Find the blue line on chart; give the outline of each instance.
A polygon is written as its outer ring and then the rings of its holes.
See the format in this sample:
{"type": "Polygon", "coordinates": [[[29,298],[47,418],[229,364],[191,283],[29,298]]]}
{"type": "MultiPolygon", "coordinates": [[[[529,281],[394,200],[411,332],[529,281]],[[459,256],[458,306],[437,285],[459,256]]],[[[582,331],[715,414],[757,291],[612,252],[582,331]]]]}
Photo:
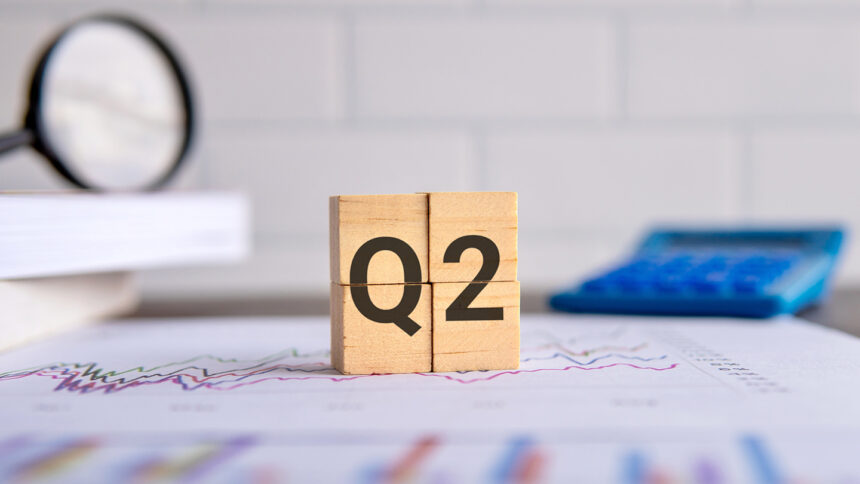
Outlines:
{"type": "Polygon", "coordinates": [[[761,438],[751,435],[746,435],[741,438],[741,445],[749,458],[753,468],[753,472],[759,482],[763,484],[776,484],[784,482],[773,459],[761,438]]]}

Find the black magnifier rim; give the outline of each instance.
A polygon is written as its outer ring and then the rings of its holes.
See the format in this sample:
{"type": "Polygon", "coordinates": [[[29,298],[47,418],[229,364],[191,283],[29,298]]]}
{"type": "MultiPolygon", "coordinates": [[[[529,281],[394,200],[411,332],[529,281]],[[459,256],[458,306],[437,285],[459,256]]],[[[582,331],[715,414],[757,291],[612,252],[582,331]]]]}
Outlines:
{"type": "Polygon", "coordinates": [[[40,152],[61,175],[74,185],[80,188],[97,191],[115,191],[108,187],[95,186],[86,182],[84,178],[77,175],[65,164],[52,147],[44,125],[41,108],[43,80],[51,57],[64,37],[84,23],[97,21],[114,23],[134,30],[150,41],[162,53],[172,69],[179,87],[183,107],[185,111],[184,135],[180,149],[170,168],[157,179],[139,187],[127,189],[131,191],[137,190],[144,191],[155,190],[165,185],[183,165],[192,141],[195,122],[194,117],[192,94],[189,82],[177,57],[164,40],[152,30],[133,18],[119,14],[97,14],[82,18],[71,23],[52,39],[40,57],[31,79],[29,95],[29,106],[24,122],[25,128],[34,134],[33,148],[40,152]]]}

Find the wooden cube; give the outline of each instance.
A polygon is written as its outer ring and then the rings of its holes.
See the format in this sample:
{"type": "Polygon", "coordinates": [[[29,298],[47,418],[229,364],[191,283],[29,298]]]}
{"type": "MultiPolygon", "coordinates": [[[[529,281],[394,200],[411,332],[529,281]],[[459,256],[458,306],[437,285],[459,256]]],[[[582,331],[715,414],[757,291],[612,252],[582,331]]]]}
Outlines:
{"type": "Polygon", "coordinates": [[[429,282],[466,282],[474,280],[513,281],[517,280],[517,194],[513,192],[464,192],[460,193],[429,193],[429,282]]]}
{"type": "Polygon", "coordinates": [[[376,284],[419,283],[428,281],[428,198],[426,194],[404,194],[398,195],[330,196],[330,257],[331,281],[340,284],[376,284]]]}
{"type": "Polygon", "coordinates": [[[331,310],[331,354],[332,364],[336,369],[345,374],[400,373],[429,372],[432,368],[432,347],[431,288],[429,284],[403,285],[405,284],[349,286],[332,283],[330,300],[331,310]]]}
{"type": "Polygon", "coordinates": [[[515,369],[519,366],[520,332],[520,287],[517,281],[505,282],[473,283],[433,283],[433,372],[455,371],[515,369]],[[478,288],[478,294],[471,299],[478,288]]]}

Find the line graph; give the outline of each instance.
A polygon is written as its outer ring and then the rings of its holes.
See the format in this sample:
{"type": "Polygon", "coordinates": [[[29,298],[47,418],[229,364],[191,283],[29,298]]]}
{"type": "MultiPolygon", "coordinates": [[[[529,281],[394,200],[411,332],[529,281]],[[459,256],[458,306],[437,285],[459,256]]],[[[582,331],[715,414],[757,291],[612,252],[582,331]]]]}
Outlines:
{"type": "Polygon", "coordinates": [[[467,384],[484,381],[490,381],[502,376],[559,371],[580,370],[603,370],[616,367],[626,367],[641,370],[662,371],[671,370],[677,367],[677,362],[665,367],[653,367],[622,363],[614,363],[606,365],[589,367],[575,365],[570,365],[559,368],[546,368],[526,369],[498,371],[488,376],[471,379],[461,378],[447,374],[425,373],[421,373],[418,375],[441,378],[463,384],[467,384]]]}
{"type": "Polygon", "coordinates": [[[809,477],[828,482],[855,482],[858,475],[855,455],[860,433],[860,411],[848,404],[856,395],[857,341],[799,321],[748,322],[534,316],[523,318],[519,370],[497,371],[345,376],[329,367],[329,328],[322,319],[288,320],[237,319],[104,324],[0,355],[0,481],[79,482],[232,482],[490,482],[651,482],[669,479],[682,482],[750,482],[809,477]],[[822,372],[821,368],[845,368],[845,372],[822,372]],[[771,391],[775,384],[791,391],[771,391]]]}
{"type": "MultiPolygon", "coordinates": [[[[186,392],[197,391],[231,391],[264,385],[300,384],[304,382],[323,382],[327,384],[342,384],[372,379],[400,378],[404,375],[341,375],[330,366],[328,350],[297,345],[254,358],[240,358],[209,352],[161,363],[128,365],[123,367],[118,363],[111,365],[96,360],[60,361],[8,371],[0,371],[0,386],[19,380],[45,380],[54,382],[52,390],[56,392],[112,394],[150,387],[174,387],[186,392]]],[[[664,372],[676,369],[680,363],[668,354],[652,347],[652,342],[642,340],[642,336],[631,337],[616,327],[566,338],[542,331],[524,332],[520,368],[516,370],[442,373],[421,373],[409,376],[454,384],[479,385],[488,382],[539,374],[581,372],[618,371],[664,372]]]]}

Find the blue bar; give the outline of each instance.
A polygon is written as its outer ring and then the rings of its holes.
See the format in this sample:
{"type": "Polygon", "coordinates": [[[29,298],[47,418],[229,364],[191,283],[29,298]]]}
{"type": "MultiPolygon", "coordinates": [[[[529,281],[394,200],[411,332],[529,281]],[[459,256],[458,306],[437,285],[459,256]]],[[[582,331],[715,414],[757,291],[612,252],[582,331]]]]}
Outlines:
{"type": "Polygon", "coordinates": [[[508,448],[507,448],[498,464],[492,471],[489,482],[493,483],[502,484],[512,482],[514,472],[522,456],[533,444],[532,440],[527,437],[518,437],[512,440],[508,448]]]}
{"type": "Polygon", "coordinates": [[[775,484],[783,482],[776,467],[775,463],[766,448],[763,442],[759,437],[751,435],[747,435],[741,438],[741,444],[749,458],[753,473],[759,483],[766,484],[775,484]]]}
{"type": "Polygon", "coordinates": [[[638,484],[646,482],[646,461],[644,455],[638,451],[631,451],[630,453],[626,454],[623,460],[622,469],[621,482],[627,484],[638,484]]]}

